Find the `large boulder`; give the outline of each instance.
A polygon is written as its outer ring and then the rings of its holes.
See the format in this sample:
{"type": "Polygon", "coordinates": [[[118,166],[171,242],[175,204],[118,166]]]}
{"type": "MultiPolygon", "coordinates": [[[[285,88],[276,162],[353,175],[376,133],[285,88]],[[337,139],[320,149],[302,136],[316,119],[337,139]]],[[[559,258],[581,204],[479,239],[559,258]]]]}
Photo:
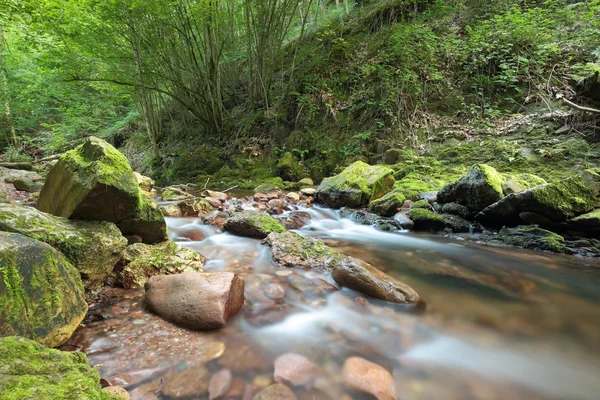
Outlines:
{"type": "Polygon", "coordinates": [[[486,207],[500,200],[504,197],[502,186],[504,180],[503,176],[492,167],[485,164],[479,164],[472,167],[468,174],[464,175],[456,181],[446,185],[442,189],[438,194],[437,199],[439,203],[457,203],[465,206],[474,212],[478,212],[482,210],[486,207]]]}
{"type": "Polygon", "coordinates": [[[332,274],[333,279],[341,286],[349,288],[374,298],[390,302],[399,303],[420,303],[421,299],[417,292],[409,286],[384,273],[366,262],[352,257],[346,257],[336,264],[332,274]]]}
{"type": "Polygon", "coordinates": [[[500,244],[531,249],[543,250],[562,253],[567,251],[567,246],[563,237],[553,232],[534,226],[519,226],[514,228],[504,228],[496,235],[489,238],[487,242],[491,244],[500,244]]]}
{"type": "Polygon", "coordinates": [[[143,194],[136,178],[126,158],[108,143],[95,137],[88,137],[83,144],[72,150],[64,153],[48,174],[37,203],[38,209],[51,214],[72,219],[109,221],[116,224],[124,235],[138,235],[144,243],[156,243],[166,239],[166,226],[163,215],[153,201],[143,194]]]}
{"type": "Polygon", "coordinates": [[[600,205],[599,195],[600,191],[600,175],[598,170],[586,170],[576,176],[558,182],[537,186],[531,189],[512,194],[487,207],[476,216],[477,221],[486,226],[498,227],[519,225],[522,221],[520,214],[526,212],[539,214],[552,222],[563,222],[576,216],[590,211],[600,205]]]}
{"type": "Polygon", "coordinates": [[[166,241],[161,243],[150,245],[139,243],[128,246],[125,250],[122,258],[115,268],[116,280],[126,289],[142,287],[150,277],[157,275],[165,275],[180,274],[186,272],[202,272],[205,262],[205,258],[201,255],[191,250],[170,241],[166,241]]]}
{"type": "Polygon", "coordinates": [[[395,215],[399,210],[402,206],[406,199],[404,195],[399,189],[395,189],[380,198],[370,202],[368,207],[371,212],[378,214],[385,217],[391,217],[395,215]]]}
{"type": "Polygon", "coordinates": [[[286,230],[281,223],[274,218],[266,214],[254,211],[244,211],[233,215],[225,221],[224,228],[225,230],[239,236],[242,236],[259,239],[263,239],[273,232],[285,232],[286,230]]]}
{"type": "Polygon", "coordinates": [[[214,273],[189,273],[174,275],[164,275],[151,277],[145,284],[145,301],[151,310],[164,319],[191,329],[215,329],[223,327],[228,321],[240,311],[244,301],[244,279],[235,274],[228,272],[218,272],[214,273]]]}
{"type": "Polygon", "coordinates": [[[127,241],[123,236],[115,224],[109,222],[93,221],[74,221],[44,213],[32,207],[4,204],[0,204],[0,231],[15,232],[46,243],[58,250],[75,266],[85,280],[87,284],[100,283],[104,281],[112,271],[127,245],[127,241]]]}
{"type": "Polygon", "coordinates": [[[284,233],[272,233],[265,239],[264,243],[271,247],[273,260],[279,267],[313,269],[325,271],[332,270],[342,257],[338,252],[324,244],[321,240],[315,238],[305,237],[293,232],[286,232],[284,233]]]}
{"type": "Polygon", "coordinates": [[[116,400],[120,398],[101,389],[99,374],[94,368],[88,365],[86,354],[79,352],[67,352],[47,348],[33,341],[20,337],[9,336],[0,339],[0,392],[3,400],[37,399],[42,400],[60,399],[69,400],[91,399],[98,400],[116,400]]]}
{"type": "Polygon", "coordinates": [[[361,161],[357,161],[346,168],[339,174],[329,178],[325,178],[319,186],[316,193],[316,200],[329,206],[335,208],[339,208],[343,206],[352,207],[361,207],[366,205],[371,201],[379,198],[389,192],[394,184],[393,169],[381,165],[371,166],[361,161]]]}
{"type": "Polygon", "coordinates": [[[596,209],[592,211],[574,218],[567,222],[570,229],[577,231],[582,231],[588,235],[597,237],[600,236],[600,209],[596,209]]]}
{"type": "Polygon", "coordinates": [[[516,193],[541,185],[548,183],[544,179],[536,175],[528,173],[519,174],[507,176],[507,180],[503,182],[502,187],[504,195],[508,195],[514,193],[516,193]]]}
{"type": "Polygon", "coordinates": [[[434,232],[446,230],[451,231],[454,233],[469,232],[471,229],[471,224],[466,220],[458,215],[448,214],[438,214],[428,209],[422,208],[412,208],[409,215],[414,223],[414,229],[417,230],[433,231],[434,232]]]}
{"type": "Polygon", "coordinates": [[[67,341],[84,318],[87,311],[83,286],[79,273],[62,254],[49,245],[15,233],[0,232],[0,262],[2,279],[0,279],[0,336],[17,335],[28,337],[50,347],[56,347],[67,341]]]}

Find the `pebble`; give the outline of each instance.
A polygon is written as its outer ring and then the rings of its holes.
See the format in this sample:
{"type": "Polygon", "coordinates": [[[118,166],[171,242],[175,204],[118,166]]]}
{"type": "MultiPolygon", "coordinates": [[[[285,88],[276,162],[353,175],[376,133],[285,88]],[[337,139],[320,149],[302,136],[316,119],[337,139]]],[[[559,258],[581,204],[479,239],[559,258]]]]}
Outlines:
{"type": "Polygon", "coordinates": [[[290,384],[294,386],[307,385],[315,378],[317,371],[316,366],[305,357],[299,354],[293,353],[286,353],[276,359],[274,365],[274,382],[290,384]]]}
{"type": "Polygon", "coordinates": [[[285,291],[281,285],[277,284],[269,284],[266,289],[265,291],[265,295],[270,298],[274,300],[278,300],[283,299],[285,295],[285,291]]]}
{"type": "Polygon", "coordinates": [[[207,392],[209,387],[210,373],[203,364],[198,366],[192,366],[182,371],[175,369],[168,371],[163,377],[162,393],[170,397],[178,398],[194,396],[199,396],[207,392]]]}
{"type": "Polygon", "coordinates": [[[398,400],[396,392],[394,379],[390,373],[383,367],[360,357],[351,357],[346,360],[343,367],[343,371],[344,383],[348,388],[368,393],[380,400],[398,400]]]}
{"type": "Polygon", "coordinates": [[[209,400],[213,400],[221,397],[227,393],[232,384],[233,379],[231,371],[227,369],[222,369],[213,375],[210,381],[208,389],[209,393],[209,400]]]}

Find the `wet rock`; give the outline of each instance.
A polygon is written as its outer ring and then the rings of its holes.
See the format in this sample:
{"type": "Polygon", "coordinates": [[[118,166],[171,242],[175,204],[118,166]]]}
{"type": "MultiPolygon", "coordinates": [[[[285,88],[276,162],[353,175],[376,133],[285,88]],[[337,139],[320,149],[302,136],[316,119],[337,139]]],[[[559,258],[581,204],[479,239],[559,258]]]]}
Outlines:
{"type": "Polygon", "coordinates": [[[275,360],[274,369],[274,378],[275,382],[295,386],[308,385],[317,375],[317,367],[305,357],[299,354],[293,353],[287,353],[280,356],[275,360]]]}
{"type": "Polygon", "coordinates": [[[558,182],[542,185],[507,196],[501,200],[487,207],[476,216],[476,220],[486,226],[496,227],[507,226],[515,226],[521,223],[520,213],[529,212],[538,214],[553,222],[563,222],[576,216],[590,211],[598,205],[599,201],[598,196],[600,189],[600,176],[597,170],[587,170],[576,176],[558,182]]]}
{"type": "Polygon", "coordinates": [[[403,229],[401,224],[397,221],[392,219],[380,219],[375,222],[374,227],[378,229],[379,230],[387,232],[392,232],[397,231],[403,229]]]}
{"type": "Polygon", "coordinates": [[[111,386],[101,389],[105,392],[115,396],[118,398],[126,400],[130,400],[130,396],[127,390],[122,387],[118,386],[111,386]]]}
{"type": "Polygon", "coordinates": [[[287,232],[283,233],[271,233],[264,242],[272,248],[272,258],[279,267],[330,270],[331,270],[336,262],[340,260],[341,256],[337,251],[327,246],[320,240],[313,238],[301,236],[293,232],[287,232]]]}
{"type": "Polygon", "coordinates": [[[232,385],[233,377],[231,371],[227,369],[222,369],[213,375],[210,381],[208,389],[209,395],[209,400],[214,400],[224,396],[229,390],[232,385]]]}
{"type": "Polygon", "coordinates": [[[357,161],[349,166],[341,173],[333,177],[325,178],[317,189],[316,196],[317,201],[325,204],[333,208],[339,208],[343,206],[352,207],[359,207],[367,205],[369,202],[381,197],[391,190],[394,183],[393,173],[393,169],[383,166],[371,166],[361,161],[357,161]]]}
{"type": "Polygon", "coordinates": [[[471,223],[463,218],[459,216],[450,214],[442,214],[444,219],[443,219],[445,226],[445,231],[450,231],[454,233],[462,233],[469,232],[471,228],[471,223]]]}
{"type": "Polygon", "coordinates": [[[451,202],[453,203],[449,203],[443,204],[441,211],[444,213],[456,215],[466,219],[472,217],[472,214],[466,206],[457,203],[451,202]]]}
{"type": "Polygon", "coordinates": [[[37,206],[39,210],[58,216],[82,220],[96,220],[112,222],[116,224],[124,235],[139,235],[145,243],[156,243],[166,239],[166,227],[163,215],[154,202],[144,195],[126,158],[107,142],[94,137],[88,137],[84,143],[76,148],[63,154],[57,163],[49,172],[39,196],[37,206]]]}
{"type": "Polygon", "coordinates": [[[151,192],[153,188],[155,183],[154,180],[137,172],[134,171],[134,175],[139,186],[144,192],[149,193],[151,192]]]}
{"type": "Polygon", "coordinates": [[[406,229],[410,230],[414,228],[414,223],[405,213],[401,212],[394,215],[394,220],[398,222],[400,225],[402,229],[406,229]]]}
{"type": "Polygon", "coordinates": [[[504,180],[503,176],[492,167],[485,164],[479,164],[472,167],[469,173],[454,182],[444,186],[438,195],[438,200],[441,204],[454,202],[465,206],[474,212],[478,212],[503,198],[502,184],[504,180]]]}
{"type": "Polygon", "coordinates": [[[279,300],[285,297],[285,291],[284,289],[281,285],[273,283],[274,284],[269,284],[265,290],[265,295],[271,299],[275,300],[279,300]]]}
{"type": "Polygon", "coordinates": [[[358,210],[350,208],[345,208],[340,209],[340,216],[343,218],[347,218],[355,221],[358,223],[365,225],[372,225],[376,223],[376,222],[382,218],[378,215],[364,210],[358,210]]]}
{"type": "Polygon", "coordinates": [[[256,187],[254,190],[255,193],[266,193],[281,189],[283,186],[283,182],[280,180],[281,183],[264,183],[256,187]]]}
{"type": "Polygon", "coordinates": [[[0,339],[0,390],[2,399],[110,399],[109,395],[102,392],[99,374],[95,369],[87,365],[87,357],[81,352],[67,352],[51,349],[30,340],[20,337],[5,337],[0,339]]]}
{"type": "Polygon", "coordinates": [[[315,195],[317,190],[314,188],[304,188],[300,190],[300,193],[307,196],[313,196],[315,195]]]}
{"type": "Polygon", "coordinates": [[[347,287],[369,296],[382,300],[397,303],[417,303],[421,302],[421,298],[414,289],[379,270],[366,262],[352,257],[345,257],[336,265],[332,273],[333,280],[341,286],[347,287]]]}
{"type": "Polygon", "coordinates": [[[194,396],[199,397],[206,393],[209,388],[210,374],[207,368],[201,364],[197,366],[191,366],[182,371],[175,369],[172,370],[163,375],[163,383],[161,392],[167,396],[175,398],[182,398],[194,396]]]}
{"type": "Polygon", "coordinates": [[[294,192],[291,192],[286,194],[286,199],[291,202],[295,204],[295,203],[299,202],[300,198],[300,196],[299,194],[294,192]]]}
{"type": "Polygon", "coordinates": [[[110,222],[90,221],[75,221],[53,216],[30,207],[5,204],[0,204],[0,231],[15,232],[46,243],[58,250],[70,261],[85,278],[88,286],[101,283],[106,279],[121,256],[127,244],[127,240],[123,237],[117,226],[110,222]]]}
{"type": "Polygon", "coordinates": [[[361,391],[372,395],[379,400],[398,400],[396,392],[394,380],[392,376],[386,369],[379,365],[360,357],[351,357],[344,362],[343,371],[344,382],[347,387],[351,389],[361,391]]]}
{"type": "Polygon", "coordinates": [[[547,218],[542,215],[536,213],[530,212],[523,212],[519,214],[519,218],[526,224],[531,225],[549,226],[553,223],[547,218]]]}
{"type": "Polygon", "coordinates": [[[457,215],[447,214],[436,214],[435,212],[422,208],[413,208],[410,212],[410,217],[414,223],[414,229],[419,230],[424,230],[436,232],[446,230],[456,233],[465,232],[470,232],[470,223],[457,215]]]}
{"type": "Polygon", "coordinates": [[[42,186],[40,183],[27,178],[17,178],[12,180],[12,183],[16,190],[25,191],[31,193],[39,192],[41,190],[42,186]]]}
{"type": "Polygon", "coordinates": [[[233,215],[232,217],[228,218],[224,225],[225,230],[236,235],[260,239],[265,239],[271,232],[285,232],[285,228],[275,219],[265,214],[253,211],[245,211],[233,215]]]}
{"type": "Polygon", "coordinates": [[[121,259],[115,269],[116,279],[124,288],[128,289],[142,287],[150,277],[157,275],[167,275],[180,274],[186,272],[202,272],[205,262],[205,258],[201,255],[191,250],[169,241],[153,245],[148,245],[140,243],[131,245],[126,248],[121,259]]]}
{"type": "Polygon", "coordinates": [[[202,193],[203,196],[212,198],[217,200],[222,203],[228,200],[231,197],[227,194],[222,192],[207,190],[203,192],[202,193]]]}
{"type": "Polygon", "coordinates": [[[568,221],[568,226],[573,230],[586,232],[585,233],[590,236],[600,236],[600,209],[596,209],[590,212],[579,216],[568,221]]]}
{"type": "Polygon", "coordinates": [[[398,190],[394,190],[380,198],[370,202],[368,207],[370,211],[376,214],[386,217],[390,217],[396,214],[401,207],[404,203],[406,199],[404,195],[398,190]]]}
{"type": "MultiPolygon", "coordinates": [[[[246,336],[238,335],[230,337],[227,341],[226,351],[219,360],[219,364],[222,368],[226,368],[236,372],[260,371],[264,371],[272,368],[273,362],[271,355],[256,343],[246,336]]],[[[271,381],[269,380],[268,385],[271,381]]]]}
{"type": "Polygon", "coordinates": [[[217,272],[215,273],[187,273],[183,274],[151,277],[145,284],[146,293],[145,298],[146,304],[157,314],[167,320],[192,329],[216,329],[225,325],[229,319],[239,313],[244,302],[244,279],[230,272],[217,272]]]}
{"type": "Polygon", "coordinates": [[[218,209],[222,207],[223,205],[223,203],[219,200],[213,197],[206,197],[205,199],[207,203],[211,205],[213,208],[218,209]]]}
{"type": "Polygon", "coordinates": [[[257,202],[268,202],[268,198],[267,198],[266,194],[262,193],[255,193],[253,200],[257,202]]]}
{"type": "Polygon", "coordinates": [[[290,388],[282,384],[274,384],[261,391],[253,397],[253,400],[296,400],[296,397],[293,393],[290,388]]]}
{"type": "Polygon", "coordinates": [[[501,244],[532,249],[537,249],[558,252],[563,252],[567,251],[567,247],[564,238],[557,234],[544,229],[532,226],[520,226],[515,228],[504,228],[495,236],[488,239],[487,242],[493,244],[501,244]]]}
{"type": "Polygon", "coordinates": [[[213,211],[215,209],[208,202],[208,201],[202,198],[193,198],[180,201],[176,203],[169,204],[165,206],[161,206],[161,210],[165,216],[174,217],[203,216],[213,211]]]}
{"type": "Polygon", "coordinates": [[[285,202],[283,199],[275,198],[277,199],[272,199],[268,201],[268,206],[273,209],[283,209],[285,206],[285,202]]]}
{"type": "Polygon", "coordinates": [[[305,224],[305,223],[302,219],[302,218],[292,215],[291,215],[287,217],[276,217],[277,220],[284,226],[286,230],[291,230],[298,229],[302,228],[305,224]]]}
{"type": "Polygon", "coordinates": [[[56,347],[66,342],[82,321],[88,309],[84,296],[84,289],[79,273],[60,252],[46,244],[15,233],[0,232],[0,334],[4,336],[17,335],[33,339],[49,347],[56,347]]]}
{"type": "Polygon", "coordinates": [[[271,191],[266,194],[268,200],[272,200],[279,199],[283,197],[283,193],[279,191],[271,191]]]}

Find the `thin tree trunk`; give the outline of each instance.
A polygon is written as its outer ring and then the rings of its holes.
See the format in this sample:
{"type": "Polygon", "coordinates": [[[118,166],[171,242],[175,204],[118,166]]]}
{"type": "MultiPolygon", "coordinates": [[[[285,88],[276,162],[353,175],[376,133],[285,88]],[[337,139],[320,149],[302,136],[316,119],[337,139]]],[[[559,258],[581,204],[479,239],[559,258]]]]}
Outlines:
{"type": "Polygon", "coordinates": [[[10,134],[10,141],[14,147],[18,147],[18,139],[11,111],[9,97],[7,73],[6,62],[7,44],[5,39],[4,28],[0,25],[0,73],[2,76],[3,93],[4,101],[5,115],[7,123],[9,128],[10,134]]]}

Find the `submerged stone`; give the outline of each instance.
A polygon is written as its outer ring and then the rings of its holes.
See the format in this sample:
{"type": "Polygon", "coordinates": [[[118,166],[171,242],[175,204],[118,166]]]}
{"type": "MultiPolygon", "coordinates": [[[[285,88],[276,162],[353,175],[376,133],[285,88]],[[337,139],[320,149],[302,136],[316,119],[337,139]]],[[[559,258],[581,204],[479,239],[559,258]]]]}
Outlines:
{"type": "Polygon", "coordinates": [[[80,352],[65,352],[47,348],[33,341],[20,337],[11,337],[0,338],[0,392],[3,400],[20,400],[24,399],[51,400],[59,399],[70,400],[90,399],[99,400],[116,400],[120,397],[101,390],[99,373],[92,367],[87,365],[87,358],[85,354],[80,352]]]}
{"type": "Polygon", "coordinates": [[[146,244],[166,240],[166,226],[162,214],[156,205],[142,193],[137,180],[126,158],[112,146],[106,142],[95,137],[88,137],[83,144],[74,149],[63,154],[54,167],[50,170],[40,194],[37,204],[39,210],[58,216],[76,219],[106,221],[116,223],[125,235],[139,235],[146,244]]]}
{"type": "Polygon", "coordinates": [[[438,194],[438,202],[442,203],[457,203],[465,206],[475,212],[480,211],[503,198],[503,193],[502,184],[505,180],[502,175],[492,167],[485,164],[479,164],[472,167],[468,174],[464,175],[456,181],[444,186],[438,194]]]}
{"type": "Polygon", "coordinates": [[[123,237],[117,226],[110,222],[92,221],[76,221],[54,216],[40,211],[32,207],[4,204],[0,208],[0,231],[15,232],[48,244],[60,251],[77,269],[89,284],[102,282],[106,279],[121,256],[127,244],[127,240],[123,237]]]}
{"type": "Polygon", "coordinates": [[[273,232],[285,232],[286,230],[281,223],[274,218],[266,214],[254,211],[244,211],[233,215],[225,221],[224,228],[225,230],[236,235],[259,239],[263,239],[273,232]]]}
{"type": "Polygon", "coordinates": [[[391,168],[384,166],[371,166],[361,161],[357,161],[346,168],[339,174],[329,178],[325,178],[319,186],[316,193],[316,200],[329,206],[335,208],[339,208],[343,206],[352,207],[361,207],[367,205],[369,202],[377,199],[389,192],[394,184],[393,171],[391,168]]]}
{"type": "Polygon", "coordinates": [[[1,268],[0,291],[0,336],[18,335],[33,339],[49,347],[59,346],[67,341],[82,321],[87,311],[82,281],[78,272],[61,253],[46,244],[16,233],[0,232],[0,264],[1,268]]]}

